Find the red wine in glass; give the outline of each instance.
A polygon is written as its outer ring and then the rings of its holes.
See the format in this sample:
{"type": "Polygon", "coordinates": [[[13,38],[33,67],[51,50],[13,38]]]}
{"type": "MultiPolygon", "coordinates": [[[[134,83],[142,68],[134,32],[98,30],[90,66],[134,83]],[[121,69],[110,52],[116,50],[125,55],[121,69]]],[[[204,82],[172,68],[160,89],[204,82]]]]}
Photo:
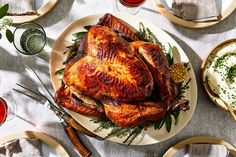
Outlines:
{"type": "Polygon", "coordinates": [[[121,4],[125,5],[123,6],[132,7],[136,7],[141,5],[145,0],[119,0],[121,4]]]}
{"type": "Polygon", "coordinates": [[[8,113],[7,109],[7,105],[5,101],[5,100],[0,97],[0,126],[4,123],[7,117],[7,113],[8,113]]]}
{"type": "Polygon", "coordinates": [[[144,0],[116,0],[116,4],[117,10],[123,13],[126,13],[134,15],[138,13],[141,8],[142,4],[146,1],[144,0]]]}

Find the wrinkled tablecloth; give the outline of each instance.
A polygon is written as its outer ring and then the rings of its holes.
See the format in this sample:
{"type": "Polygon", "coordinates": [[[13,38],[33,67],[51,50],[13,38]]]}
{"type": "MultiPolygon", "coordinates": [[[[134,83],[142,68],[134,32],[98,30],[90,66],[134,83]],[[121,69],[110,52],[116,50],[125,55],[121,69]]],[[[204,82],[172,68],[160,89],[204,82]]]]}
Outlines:
{"type": "MultiPolygon", "coordinates": [[[[81,135],[82,140],[92,152],[94,157],[160,157],[173,145],[186,138],[199,135],[210,135],[220,137],[233,144],[236,145],[236,124],[231,117],[229,113],[223,111],[213,105],[209,100],[203,90],[200,79],[200,66],[203,59],[207,56],[211,49],[219,43],[230,38],[235,38],[236,30],[236,10],[225,20],[219,24],[208,28],[198,29],[191,29],[182,27],[172,23],[168,19],[156,12],[154,4],[152,0],[147,0],[140,12],[136,16],[144,19],[152,23],[166,31],[170,36],[176,40],[186,53],[194,67],[198,83],[198,100],[196,109],[194,114],[187,126],[179,133],[175,136],[163,142],[157,144],[145,146],[127,146],[107,141],[101,141],[81,135]]],[[[79,4],[73,0],[60,0],[51,12],[36,21],[44,27],[48,38],[48,51],[37,56],[23,56],[24,62],[34,68],[40,75],[49,88],[53,91],[49,75],[49,69],[50,47],[65,27],[75,20],[90,14],[105,12],[111,12],[116,11],[115,4],[115,0],[88,0],[88,5],[79,4]]],[[[46,133],[57,139],[67,150],[73,157],[78,156],[63,129],[54,113],[44,106],[26,97],[14,93],[15,100],[18,105],[18,112],[17,117],[0,127],[0,137],[16,131],[31,130],[38,130],[46,133]]],[[[32,80],[28,78],[24,69],[20,64],[19,58],[13,45],[9,44],[5,38],[0,40],[0,76],[3,81],[1,88],[4,92],[12,92],[11,88],[14,87],[16,82],[24,84],[34,89],[36,88],[33,84],[32,80]]]]}

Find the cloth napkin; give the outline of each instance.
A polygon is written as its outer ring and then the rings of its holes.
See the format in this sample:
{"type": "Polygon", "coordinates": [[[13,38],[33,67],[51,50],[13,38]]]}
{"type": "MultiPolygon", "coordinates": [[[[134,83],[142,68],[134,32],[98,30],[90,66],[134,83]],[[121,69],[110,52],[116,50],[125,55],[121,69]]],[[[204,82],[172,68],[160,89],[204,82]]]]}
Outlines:
{"type": "Polygon", "coordinates": [[[173,14],[182,18],[186,20],[190,20],[202,22],[200,21],[209,21],[218,20],[220,16],[220,9],[219,9],[217,4],[217,0],[173,0],[172,6],[172,10],[173,14]]]}
{"type": "Polygon", "coordinates": [[[1,1],[1,5],[7,4],[8,2],[9,6],[8,15],[31,15],[36,14],[35,4],[35,0],[0,0],[1,1]]]}
{"type": "Polygon", "coordinates": [[[188,154],[189,157],[226,157],[230,154],[229,153],[227,149],[224,145],[205,144],[191,144],[187,146],[187,150],[188,154]]]}
{"type": "Polygon", "coordinates": [[[41,142],[37,139],[20,139],[7,143],[0,147],[0,157],[42,157],[42,149],[41,142]]]}

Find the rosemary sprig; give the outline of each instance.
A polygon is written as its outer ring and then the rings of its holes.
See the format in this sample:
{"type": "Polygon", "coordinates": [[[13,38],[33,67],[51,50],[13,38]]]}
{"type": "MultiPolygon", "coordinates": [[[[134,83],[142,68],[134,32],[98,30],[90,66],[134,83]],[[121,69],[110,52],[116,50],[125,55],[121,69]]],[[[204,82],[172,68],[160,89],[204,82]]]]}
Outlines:
{"type": "Polygon", "coordinates": [[[135,138],[141,133],[144,127],[142,126],[136,126],[134,127],[133,127],[131,132],[128,136],[123,142],[123,143],[127,143],[129,146],[135,138]]]}
{"type": "Polygon", "coordinates": [[[191,80],[191,77],[184,85],[184,82],[180,82],[182,83],[178,84],[179,88],[178,86],[179,90],[179,92],[175,99],[178,100],[182,99],[183,97],[184,99],[184,95],[186,91],[186,89],[190,88],[189,87],[189,84],[191,80]]]}
{"type": "Polygon", "coordinates": [[[159,41],[155,35],[151,32],[149,28],[145,28],[143,24],[143,23],[140,22],[139,29],[138,33],[137,31],[136,33],[140,40],[150,42],[160,46],[165,53],[166,51],[164,45],[159,41]]]}
{"type": "Polygon", "coordinates": [[[104,138],[107,139],[113,137],[117,137],[121,138],[122,137],[127,136],[123,143],[130,145],[137,136],[141,133],[144,128],[145,130],[145,126],[136,126],[129,128],[125,128],[118,126],[111,121],[107,119],[98,118],[96,119],[90,120],[97,124],[99,124],[99,125],[94,131],[94,132],[98,132],[102,130],[103,129],[107,129],[112,128],[112,129],[108,135],[104,138]]]}
{"type": "Polygon", "coordinates": [[[97,118],[98,119],[94,119],[90,120],[97,124],[99,124],[99,127],[94,130],[94,132],[98,132],[102,130],[103,129],[108,129],[112,127],[113,127],[117,126],[111,121],[109,119],[97,118]]]}

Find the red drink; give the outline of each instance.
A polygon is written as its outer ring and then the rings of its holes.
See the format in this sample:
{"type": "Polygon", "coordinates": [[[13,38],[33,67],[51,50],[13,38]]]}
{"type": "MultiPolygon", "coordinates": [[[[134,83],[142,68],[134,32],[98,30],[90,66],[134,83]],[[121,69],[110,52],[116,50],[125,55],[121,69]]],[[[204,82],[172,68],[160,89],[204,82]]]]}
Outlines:
{"type": "Polygon", "coordinates": [[[122,4],[128,7],[136,7],[142,4],[145,0],[119,0],[121,4],[122,4]]]}
{"type": "Polygon", "coordinates": [[[7,105],[5,101],[0,97],[0,125],[4,123],[6,119],[7,115],[7,105]]]}

